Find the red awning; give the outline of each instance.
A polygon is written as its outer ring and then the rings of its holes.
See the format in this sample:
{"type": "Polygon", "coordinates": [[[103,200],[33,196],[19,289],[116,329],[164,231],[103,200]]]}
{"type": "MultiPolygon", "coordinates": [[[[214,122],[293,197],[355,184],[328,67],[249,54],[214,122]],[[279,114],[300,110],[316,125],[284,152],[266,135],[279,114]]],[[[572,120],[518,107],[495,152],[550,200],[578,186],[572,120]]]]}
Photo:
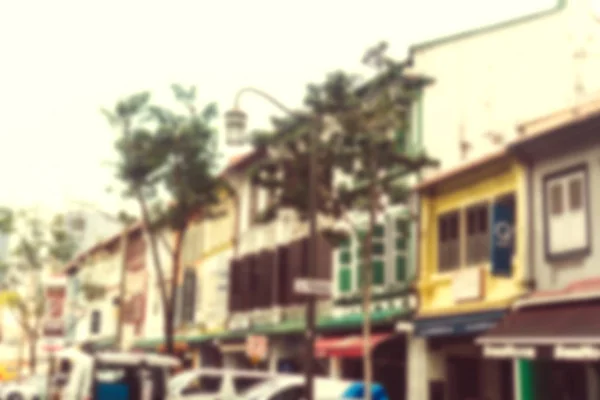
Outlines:
{"type": "MultiPolygon", "coordinates": [[[[353,335],[351,336],[324,338],[317,339],[315,343],[315,356],[318,358],[338,357],[349,358],[355,358],[362,357],[364,344],[362,335],[353,335]]],[[[370,338],[370,347],[372,349],[385,339],[389,337],[389,334],[373,334],[370,338]]]]}

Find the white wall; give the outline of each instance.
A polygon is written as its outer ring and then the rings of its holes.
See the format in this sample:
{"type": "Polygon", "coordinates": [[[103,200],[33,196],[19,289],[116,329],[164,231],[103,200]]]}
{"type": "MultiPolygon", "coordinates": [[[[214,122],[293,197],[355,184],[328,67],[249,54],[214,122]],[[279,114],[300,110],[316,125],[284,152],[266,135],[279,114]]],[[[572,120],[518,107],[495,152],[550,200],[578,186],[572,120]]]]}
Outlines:
{"type": "Polygon", "coordinates": [[[473,146],[469,158],[473,159],[493,149],[492,144],[482,135],[489,130],[500,131],[508,140],[515,137],[517,124],[537,118],[574,104],[575,100],[574,83],[578,68],[572,54],[583,44],[588,50],[589,58],[580,70],[589,94],[600,89],[600,21],[590,14],[590,0],[569,0],[565,10],[546,17],[506,28],[453,41],[415,52],[413,70],[435,79],[435,83],[425,90],[423,102],[423,144],[429,153],[440,160],[444,170],[461,162],[458,141],[461,124],[464,124],[464,133],[473,146]],[[485,105],[486,101],[491,104],[490,112],[485,105]]]}
{"type": "Polygon", "coordinates": [[[81,284],[90,283],[94,285],[100,284],[106,288],[106,292],[101,298],[90,301],[86,301],[81,293],[81,301],[84,306],[85,311],[79,319],[75,328],[76,333],[75,338],[77,342],[110,337],[115,337],[117,333],[118,319],[117,309],[114,304],[114,299],[119,296],[119,285],[121,277],[122,257],[121,251],[106,257],[102,257],[91,263],[83,266],[79,272],[81,284]],[[94,311],[100,311],[100,332],[92,335],[91,328],[91,316],[94,311]]]}
{"type": "MultiPolygon", "coordinates": [[[[533,233],[534,241],[535,274],[537,287],[542,290],[553,289],[561,289],[576,281],[591,278],[597,278],[599,274],[598,266],[600,262],[600,255],[594,249],[600,249],[600,220],[594,216],[600,211],[600,186],[596,183],[600,181],[600,144],[586,148],[569,152],[535,164],[532,176],[533,192],[534,229],[533,233]],[[587,202],[589,202],[591,230],[590,241],[592,251],[588,256],[580,257],[570,260],[552,262],[546,259],[545,254],[544,231],[545,233],[543,195],[543,180],[545,175],[562,170],[583,163],[588,165],[588,192],[587,202]]],[[[563,233],[568,235],[572,233],[568,231],[563,233]]]]}
{"type": "Polygon", "coordinates": [[[223,327],[226,321],[228,314],[228,307],[229,299],[228,295],[229,283],[229,265],[233,250],[230,249],[215,255],[204,261],[200,270],[201,272],[199,279],[198,303],[196,320],[205,322],[208,329],[219,329],[223,327]]]}

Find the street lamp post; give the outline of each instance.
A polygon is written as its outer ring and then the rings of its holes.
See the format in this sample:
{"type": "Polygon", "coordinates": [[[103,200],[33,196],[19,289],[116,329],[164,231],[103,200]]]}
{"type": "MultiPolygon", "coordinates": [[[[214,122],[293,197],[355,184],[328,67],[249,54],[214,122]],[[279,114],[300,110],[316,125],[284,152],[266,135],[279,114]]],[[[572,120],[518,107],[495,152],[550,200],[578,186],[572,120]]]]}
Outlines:
{"type": "MultiPolygon", "coordinates": [[[[321,128],[320,124],[316,123],[310,134],[309,147],[309,245],[308,253],[309,257],[307,268],[307,279],[314,278],[316,274],[317,256],[317,167],[318,135],[321,128]]],[[[244,143],[247,120],[247,116],[239,107],[240,98],[245,93],[253,93],[261,97],[289,115],[295,115],[295,113],[275,98],[263,91],[252,87],[248,87],[240,89],[235,97],[234,108],[225,114],[225,123],[228,142],[233,145],[240,145],[244,143]]],[[[306,310],[306,339],[305,386],[307,400],[313,400],[314,364],[314,348],[316,324],[316,297],[310,293],[307,297],[306,310]]]]}

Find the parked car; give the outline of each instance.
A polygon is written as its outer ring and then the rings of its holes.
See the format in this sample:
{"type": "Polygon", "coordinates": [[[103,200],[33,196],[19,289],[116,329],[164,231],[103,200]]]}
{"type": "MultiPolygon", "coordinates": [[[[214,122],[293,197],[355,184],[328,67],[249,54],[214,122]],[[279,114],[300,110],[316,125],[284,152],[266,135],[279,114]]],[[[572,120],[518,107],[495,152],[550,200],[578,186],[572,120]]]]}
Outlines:
{"type": "Polygon", "coordinates": [[[47,387],[47,374],[36,374],[18,381],[9,382],[3,385],[0,389],[0,400],[42,400],[46,399],[47,387]]]}
{"type": "MultiPolygon", "coordinates": [[[[304,377],[296,375],[294,376],[280,376],[266,381],[253,387],[241,394],[238,398],[242,400],[306,400],[306,395],[304,377]]],[[[339,379],[323,378],[316,378],[314,382],[314,399],[349,400],[360,400],[364,399],[364,383],[339,379]]],[[[390,400],[384,388],[380,384],[374,383],[371,388],[372,400],[390,400]]]]}
{"type": "Polygon", "coordinates": [[[202,368],[183,372],[173,377],[169,383],[169,400],[203,400],[232,399],[254,386],[274,377],[275,375],[267,372],[259,371],[209,368],[202,368]]]}

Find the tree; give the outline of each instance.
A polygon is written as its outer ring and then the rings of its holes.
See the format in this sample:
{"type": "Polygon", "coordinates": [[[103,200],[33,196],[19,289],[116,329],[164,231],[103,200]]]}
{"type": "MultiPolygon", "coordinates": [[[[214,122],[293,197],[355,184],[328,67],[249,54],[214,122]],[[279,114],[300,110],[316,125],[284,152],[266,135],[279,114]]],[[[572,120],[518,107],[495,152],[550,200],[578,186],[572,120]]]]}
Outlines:
{"type": "MultiPolygon", "coordinates": [[[[273,132],[255,132],[255,144],[269,155],[251,171],[254,182],[275,192],[275,200],[260,218],[263,222],[275,218],[279,210],[285,208],[295,210],[300,219],[308,219],[308,184],[298,184],[307,182],[310,170],[308,149],[310,137],[316,130],[318,136],[317,155],[318,164],[317,169],[318,178],[317,203],[318,213],[333,220],[344,221],[345,225],[324,230],[324,234],[334,245],[338,245],[352,233],[359,236],[351,216],[357,213],[369,214],[367,231],[362,240],[362,261],[361,276],[364,320],[362,333],[367,339],[370,335],[370,310],[372,275],[372,239],[377,217],[390,204],[406,204],[410,190],[406,184],[406,177],[417,173],[425,167],[438,164],[424,153],[411,151],[398,142],[398,135],[408,130],[411,103],[419,89],[429,82],[426,78],[407,76],[404,72],[404,65],[385,56],[386,46],[384,42],[368,52],[362,60],[378,69],[375,78],[361,85],[358,77],[341,71],[329,74],[323,83],[308,85],[305,102],[306,109],[287,118],[273,119],[273,132]]],[[[369,340],[365,340],[364,359],[365,383],[369,389],[372,381],[372,366],[369,340]]]]}
{"type": "Polygon", "coordinates": [[[103,111],[111,125],[120,130],[121,135],[115,143],[119,161],[117,167],[117,178],[125,187],[124,196],[135,199],[138,204],[143,224],[149,240],[153,263],[159,282],[160,297],[163,306],[164,332],[167,353],[174,353],[173,339],[177,277],[180,273],[180,258],[183,242],[191,217],[201,212],[202,219],[214,218],[220,215],[213,211],[220,201],[221,192],[232,193],[232,188],[217,173],[218,154],[217,149],[217,132],[212,126],[218,110],[213,102],[198,112],[196,106],[196,89],[173,85],[172,89],[175,99],[185,112],[181,112],[150,103],[150,93],[144,92],[132,95],[118,102],[112,111],[103,111]],[[158,250],[160,241],[170,250],[172,278],[169,287],[164,278],[165,274],[158,250]],[[172,247],[163,235],[165,228],[173,232],[175,239],[172,247]]]}
{"type": "Polygon", "coordinates": [[[7,260],[2,260],[0,267],[1,282],[0,287],[0,303],[12,312],[14,318],[21,328],[29,346],[29,365],[32,372],[36,372],[37,360],[37,346],[41,333],[41,326],[46,310],[46,301],[43,291],[43,275],[47,272],[55,272],[73,257],[76,249],[76,242],[66,229],[64,220],[61,215],[57,215],[47,220],[34,210],[17,211],[2,206],[0,210],[0,232],[17,240],[13,255],[7,260]]]}

